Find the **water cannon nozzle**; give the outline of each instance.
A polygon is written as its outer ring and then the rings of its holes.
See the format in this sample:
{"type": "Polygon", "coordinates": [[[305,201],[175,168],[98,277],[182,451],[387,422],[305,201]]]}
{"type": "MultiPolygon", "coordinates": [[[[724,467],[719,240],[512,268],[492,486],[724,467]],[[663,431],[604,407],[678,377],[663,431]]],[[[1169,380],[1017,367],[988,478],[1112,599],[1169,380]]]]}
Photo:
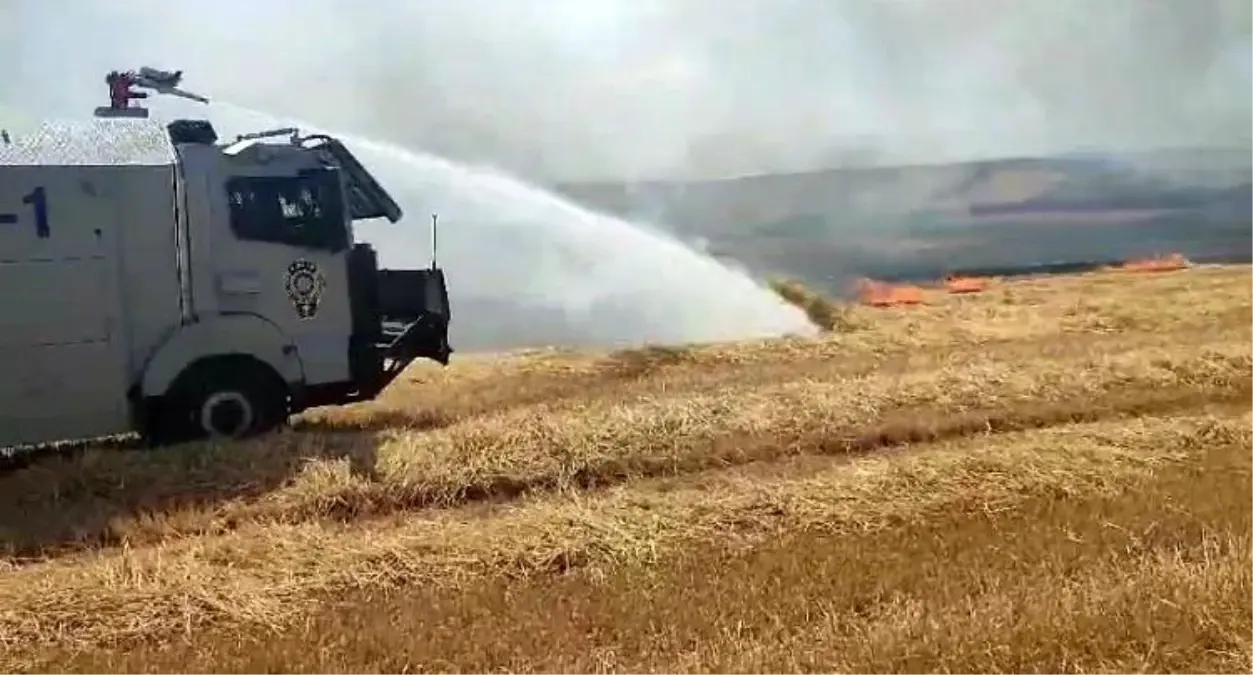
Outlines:
{"type": "Polygon", "coordinates": [[[110,104],[106,107],[97,108],[96,117],[147,117],[147,110],[138,106],[131,107],[130,101],[148,98],[150,94],[136,89],[145,89],[151,92],[175,96],[203,103],[209,103],[208,98],[180,89],[183,74],[182,70],[168,71],[145,66],[137,70],[125,71],[111,71],[106,75],[105,80],[110,92],[110,104]]]}

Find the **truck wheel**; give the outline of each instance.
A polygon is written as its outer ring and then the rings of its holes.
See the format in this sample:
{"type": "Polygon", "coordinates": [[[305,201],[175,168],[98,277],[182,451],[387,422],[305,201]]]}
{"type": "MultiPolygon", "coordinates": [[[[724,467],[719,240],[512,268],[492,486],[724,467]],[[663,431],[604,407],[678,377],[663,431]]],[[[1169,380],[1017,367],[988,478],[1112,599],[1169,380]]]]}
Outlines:
{"type": "Polygon", "coordinates": [[[166,443],[209,438],[234,440],[266,433],[286,421],[288,414],[287,390],[281,380],[265,365],[233,360],[223,362],[216,360],[197,364],[180,376],[163,402],[161,419],[155,420],[160,428],[161,442],[166,443]]]}

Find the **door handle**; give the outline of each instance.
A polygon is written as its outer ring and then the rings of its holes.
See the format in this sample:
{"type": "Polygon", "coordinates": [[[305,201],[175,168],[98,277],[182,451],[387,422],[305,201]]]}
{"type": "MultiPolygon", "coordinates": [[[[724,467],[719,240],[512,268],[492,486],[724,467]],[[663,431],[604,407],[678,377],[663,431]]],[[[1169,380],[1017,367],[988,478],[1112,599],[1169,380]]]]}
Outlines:
{"type": "Polygon", "coordinates": [[[253,295],[261,293],[262,287],[259,273],[254,270],[233,270],[219,273],[217,277],[219,291],[225,294],[236,295],[253,295]]]}

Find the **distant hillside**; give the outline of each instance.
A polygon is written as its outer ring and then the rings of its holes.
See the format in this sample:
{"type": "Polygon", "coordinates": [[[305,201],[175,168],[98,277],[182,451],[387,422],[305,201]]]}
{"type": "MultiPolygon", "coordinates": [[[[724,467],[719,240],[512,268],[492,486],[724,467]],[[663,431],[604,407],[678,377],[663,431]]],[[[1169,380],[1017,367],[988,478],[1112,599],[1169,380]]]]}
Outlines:
{"type": "Polygon", "coordinates": [[[705,240],[713,253],[735,259],[762,273],[795,274],[813,283],[837,287],[854,277],[903,278],[936,276],[948,270],[987,267],[1010,268],[1094,260],[1111,260],[1176,251],[1197,259],[1247,260],[1253,248],[1253,165],[1249,149],[1181,149],[1117,155],[1090,154],[1040,158],[1014,158],[952,164],[844,169],[693,182],[591,183],[555,185],[560,192],[590,207],[662,226],[684,238],[705,240]]]}

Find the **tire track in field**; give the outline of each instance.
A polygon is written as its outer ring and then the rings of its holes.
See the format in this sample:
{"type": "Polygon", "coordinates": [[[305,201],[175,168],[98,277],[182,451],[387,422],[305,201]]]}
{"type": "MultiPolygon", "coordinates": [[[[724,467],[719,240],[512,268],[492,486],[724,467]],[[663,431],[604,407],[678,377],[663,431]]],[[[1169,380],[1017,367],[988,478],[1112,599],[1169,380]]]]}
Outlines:
{"type": "Polygon", "coordinates": [[[967,436],[1000,434],[1127,417],[1157,416],[1181,413],[1210,404],[1237,403],[1249,400],[1253,390],[1253,383],[1223,392],[1141,390],[1134,388],[1113,391],[1102,400],[1070,402],[1028,402],[955,413],[941,409],[889,411],[879,424],[853,429],[816,430],[788,437],[765,433],[751,437],[714,438],[702,448],[695,448],[683,459],[637,455],[587,466],[567,476],[544,475],[527,478],[502,477],[463,486],[451,499],[442,491],[412,491],[398,499],[341,499],[302,512],[287,512],[287,517],[322,518],[345,521],[386,515],[399,511],[454,507],[479,502],[497,503],[515,500],[532,494],[562,490],[598,491],[636,480],[677,477],[712,470],[737,467],[803,456],[856,456],[910,446],[953,440],[967,436]]]}
{"type": "Polygon", "coordinates": [[[226,510],[191,511],[163,521],[159,518],[119,524],[117,520],[88,535],[80,531],[73,542],[42,542],[36,537],[24,543],[10,542],[9,564],[21,565],[92,548],[147,545],[175,537],[223,534],[256,520],[353,522],[375,520],[403,512],[482,505],[499,505],[534,495],[572,490],[597,492],[638,480],[680,478],[704,472],[759,465],[795,458],[851,458],[979,435],[992,435],[1114,419],[1178,414],[1211,404],[1239,404],[1253,396],[1253,382],[1224,390],[1150,390],[1134,387],[1115,389],[1099,400],[1043,402],[1029,401],[956,413],[941,408],[892,410],[884,414],[879,423],[854,428],[818,430],[788,436],[722,437],[691,449],[684,460],[640,455],[586,466],[569,475],[542,474],[523,479],[503,476],[468,484],[450,495],[446,489],[398,490],[382,484],[365,482],[358,489],[280,505],[265,500],[236,505],[226,510]]]}
{"type": "Polygon", "coordinates": [[[183,448],[183,453],[88,453],[78,461],[48,464],[5,479],[0,495],[0,561],[47,556],[102,546],[139,545],[178,537],[227,532],[251,521],[358,520],[423,509],[506,502],[539,492],[596,490],[643,478],[662,478],[799,456],[845,457],[962,436],[1186,409],[1209,401],[1248,401],[1252,389],[1246,345],[1226,340],[1203,349],[1181,348],[1045,362],[1026,369],[992,360],[970,366],[830,382],[805,380],[726,392],[696,392],[568,410],[531,410],[473,419],[439,431],[375,439],[368,435],[287,434],[253,443],[183,448]]]}

